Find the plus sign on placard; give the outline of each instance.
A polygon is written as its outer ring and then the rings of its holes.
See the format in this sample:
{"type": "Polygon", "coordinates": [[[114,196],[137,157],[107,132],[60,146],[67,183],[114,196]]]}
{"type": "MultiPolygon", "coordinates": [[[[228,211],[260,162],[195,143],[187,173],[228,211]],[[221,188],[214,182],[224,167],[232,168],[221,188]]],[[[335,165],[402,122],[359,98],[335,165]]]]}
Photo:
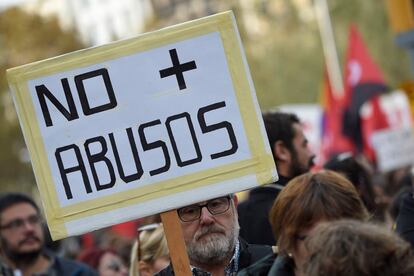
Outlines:
{"type": "Polygon", "coordinates": [[[176,75],[176,77],[180,90],[184,89],[186,88],[186,84],[183,76],[183,72],[185,71],[192,70],[197,68],[195,61],[188,62],[181,64],[180,63],[178,58],[176,49],[173,49],[169,50],[170,55],[173,65],[172,67],[161,70],[160,69],[160,74],[161,78],[167,77],[172,75],[176,75]]]}
{"type": "Polygon", "coordinates": [[[140,36],[136,38],[73,53],[10,70],[8,76],[28,146],[51,233],[55,239],[79,234],[117,223],[162,212],[200,201],[275,181],[276,171],[261,119],[260,111],[232,13],[227,12],[140,36]]]}

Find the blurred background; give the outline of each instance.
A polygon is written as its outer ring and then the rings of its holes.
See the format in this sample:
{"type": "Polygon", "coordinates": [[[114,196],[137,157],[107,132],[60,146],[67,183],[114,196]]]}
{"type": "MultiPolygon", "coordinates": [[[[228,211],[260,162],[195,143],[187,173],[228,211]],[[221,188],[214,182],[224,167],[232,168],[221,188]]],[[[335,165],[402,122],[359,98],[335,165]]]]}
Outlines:
{"type": "MultiPolygon", "coordinates": [[[[296,113],[303,121],[312,150],[317,154],[319,167],[335,153],[350,151],[354,154],[362,154],[373,165],[373,169],[387,175],[389,183],[397,183],[397,175],[410,175],[414,159],[414,138],[411,112],[414,101],[413,63],[414,57],[414,1],[408,0],[166,0],[0,0],[0,191],[16,191],[30,193],[39,200],[35,179],[6,78],[6,69],[70,52],[136,36],[143,33],[223,11],[233,10],[247,57],[261,110],[266,111],[278,108],[296,113]]],[[[112,231],[100,230],[82,237],[83,248],[101,243],[118,249],[126,260],[139,222],[113,226],[112,231]]],[[[74,257],[79,250],[79,239],[75,242],[66,241],[66,255],[74,257]]],[[[396,193],[391,191],[388,199],[396,193]]],[[[399,186],[391,190],[399,191],[399,186]]]]}
{"type": "MultiPolygon", "coordinates": [[[[141,0],[1,0],[0,5],[0,185],[0,190],[6,191],[10,190],[37,193],[29,155],[25,145],[5,75],[5,70],[12,67],[52,57],[73,51],[135,36],[139,34],[227,10],[234,11],[255,86],[260,106],[263,111],[280,106],[309,104],[310,111],[300,106],[298,112],[308,118],[315,117],[314,122],[309,122],[308,128],[315,128],[309,135],[315,151],[320,151],[322,140],[320,136],[322,127],[319,122],[326,105],[326,88],[325,61],[322,42],[315,7],[319,1],[302,0],[141,0]]],[[[349,44],[349,31],[351,24],[355,26],[377,68],[383,73],[383,80],[391,90],[412,79],[409,49],[397,45],[399,34],[407,31],[410,27],[401,27],[401,22],[392,22],[392,1],[378,0],[347,0],[328,0],[327,3],[340,71],[345,65],[347,48],[349,44]]],[[[393,1],[411,5],[411,1],[393,1]]]]}

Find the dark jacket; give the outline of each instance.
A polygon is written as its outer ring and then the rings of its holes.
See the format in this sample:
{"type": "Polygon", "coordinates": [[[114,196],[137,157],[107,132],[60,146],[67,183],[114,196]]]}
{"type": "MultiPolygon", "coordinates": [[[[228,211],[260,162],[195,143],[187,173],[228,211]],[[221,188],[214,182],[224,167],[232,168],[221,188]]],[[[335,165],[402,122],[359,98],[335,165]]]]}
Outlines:
{"type": "MultiPolygon", "coordinates": [[[[268,255],[272,254],[272,247],[264,245],[254,245],[246,243],[244,240],[240,239],[240,248],[239,267],[238,271],[239,271],[251,265],[257,261],[268,255]]],[[[169,276],[174,275],[174,272],[171,263],[169,266],[155,275],[160,276],[169,276]]],[[[208,275],[207,273],[202,275],[208,275]]],[[[196,275],[199,276],[200,274],[196,275]]]]}
{"type": "Polygon", "coordinates": [[[412,193],[407,193],[403,198],[402,202],[400,207],[399,214],[396,220],[396,231],[402,237],[410,243],[414,249],[414,198],[412,193]]]}
{"type": "MultiPolygon", "coordinates": [[[[64,258],[58,257],[50,251],[46,250],[44,254],[50,261],[50,265],[47,270],[41,273],[37,273],[36,275],[41,276],[98,276],[98,273],[94,269],[83,263],[76,261],[64,258]]],[[[13,270],[5,265],[2,261],[0,267],[0,276],[14,276],[13,270]]]]}
{"type": "Polygon", "coordinates": [[[59,257],[55,257],[51,266],[44,275],[53,276],[98,276],[98,274],[94,269],[83,263],[76,261],[64,258],[59,257]]]}
{"type": "Polygon", "coordinates": [[[275,245],[276,243],[269,220],[269,213],[274,201],[283,187],[285,186],[290,179],[279,175],[279,180],[275,183],[260,187],[255,188],[250,192],[247,200],[238,204],[238,212],[240,228],[240,236],[249,243],[254,244],[260,244],[275,245]]]}
{"type": "Polygon", "coordinates": [[[277,254],[270,254],[257,262],[246,268],[238,272],[237,276],[294,276],[294,269],[293,260],[290,258],[282,256],[278,256],[277,254]]]}

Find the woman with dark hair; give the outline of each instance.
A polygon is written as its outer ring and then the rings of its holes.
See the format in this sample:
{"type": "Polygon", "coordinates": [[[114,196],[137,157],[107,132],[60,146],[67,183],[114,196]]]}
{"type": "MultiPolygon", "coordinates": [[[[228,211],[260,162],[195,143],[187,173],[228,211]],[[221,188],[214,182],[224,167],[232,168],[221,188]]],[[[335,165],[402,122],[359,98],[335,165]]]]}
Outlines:
{"type": "Polygon", "coordinates": [[[377,205],[375,201],[375,195],[374,190],[372,184],[371,174],[366,166],[364,166],[363,162],[356,157],[351,153],[345,152],[335,156],[325,163],[324,168],[337,172],[343,175],[356,187],[357,191],[361,198],[368,211],[376,217],[380,216],[382,214],[378,214],[377,205]]]}
{"type": "Polygon", "coordinates": [[[92,248],[86,250],[79,255],[78,260],[89,265],[97,270],[100,276],[128,276],[128,270],[121,258],[115,251],[111,249],[92,248]]]}
{"type": "Polygon", "coordinates": [[[361,220],[368,220],[368,213],[355,188],[349,180],[337,173],[330,171],[322,171],[315,173],[307,173],[292,179],[280,193],[272,207],[270,215],[270,219],[275,237],[277,237],[278,253],[263,259],[242,271],[237,275],[276,275],[281,276],[285,275],[290,276],[292,275],[299,276],[303,275],[303,265],[307,257],[307,253],[304,243],[312,229],[322,222],[331,221],[346,218],[361,220]]]}

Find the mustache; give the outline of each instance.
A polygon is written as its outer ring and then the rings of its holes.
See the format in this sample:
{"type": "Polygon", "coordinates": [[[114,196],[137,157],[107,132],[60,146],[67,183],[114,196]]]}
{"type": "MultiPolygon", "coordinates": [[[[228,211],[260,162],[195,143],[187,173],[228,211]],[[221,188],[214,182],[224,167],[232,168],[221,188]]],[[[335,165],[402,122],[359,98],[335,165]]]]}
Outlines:
{"type": "Polygon", "coordinates": [[[194,239],[195,241],[199,240],[203,235],[210,233],[218,233],[225,234],[225,229],[217,225],[213,225],[215,224],[211,225],[201,227],[196,233],[195,232],[194,239]]]}
{"type": "Polygon", "coordinates": [[[39,238],[35,235],[28,235],[28,236],[23,239],[23,240],[19,242],[19,246],[31,240],[34,240],[40,243],[41,242],[40,238],[39,238]]]}

